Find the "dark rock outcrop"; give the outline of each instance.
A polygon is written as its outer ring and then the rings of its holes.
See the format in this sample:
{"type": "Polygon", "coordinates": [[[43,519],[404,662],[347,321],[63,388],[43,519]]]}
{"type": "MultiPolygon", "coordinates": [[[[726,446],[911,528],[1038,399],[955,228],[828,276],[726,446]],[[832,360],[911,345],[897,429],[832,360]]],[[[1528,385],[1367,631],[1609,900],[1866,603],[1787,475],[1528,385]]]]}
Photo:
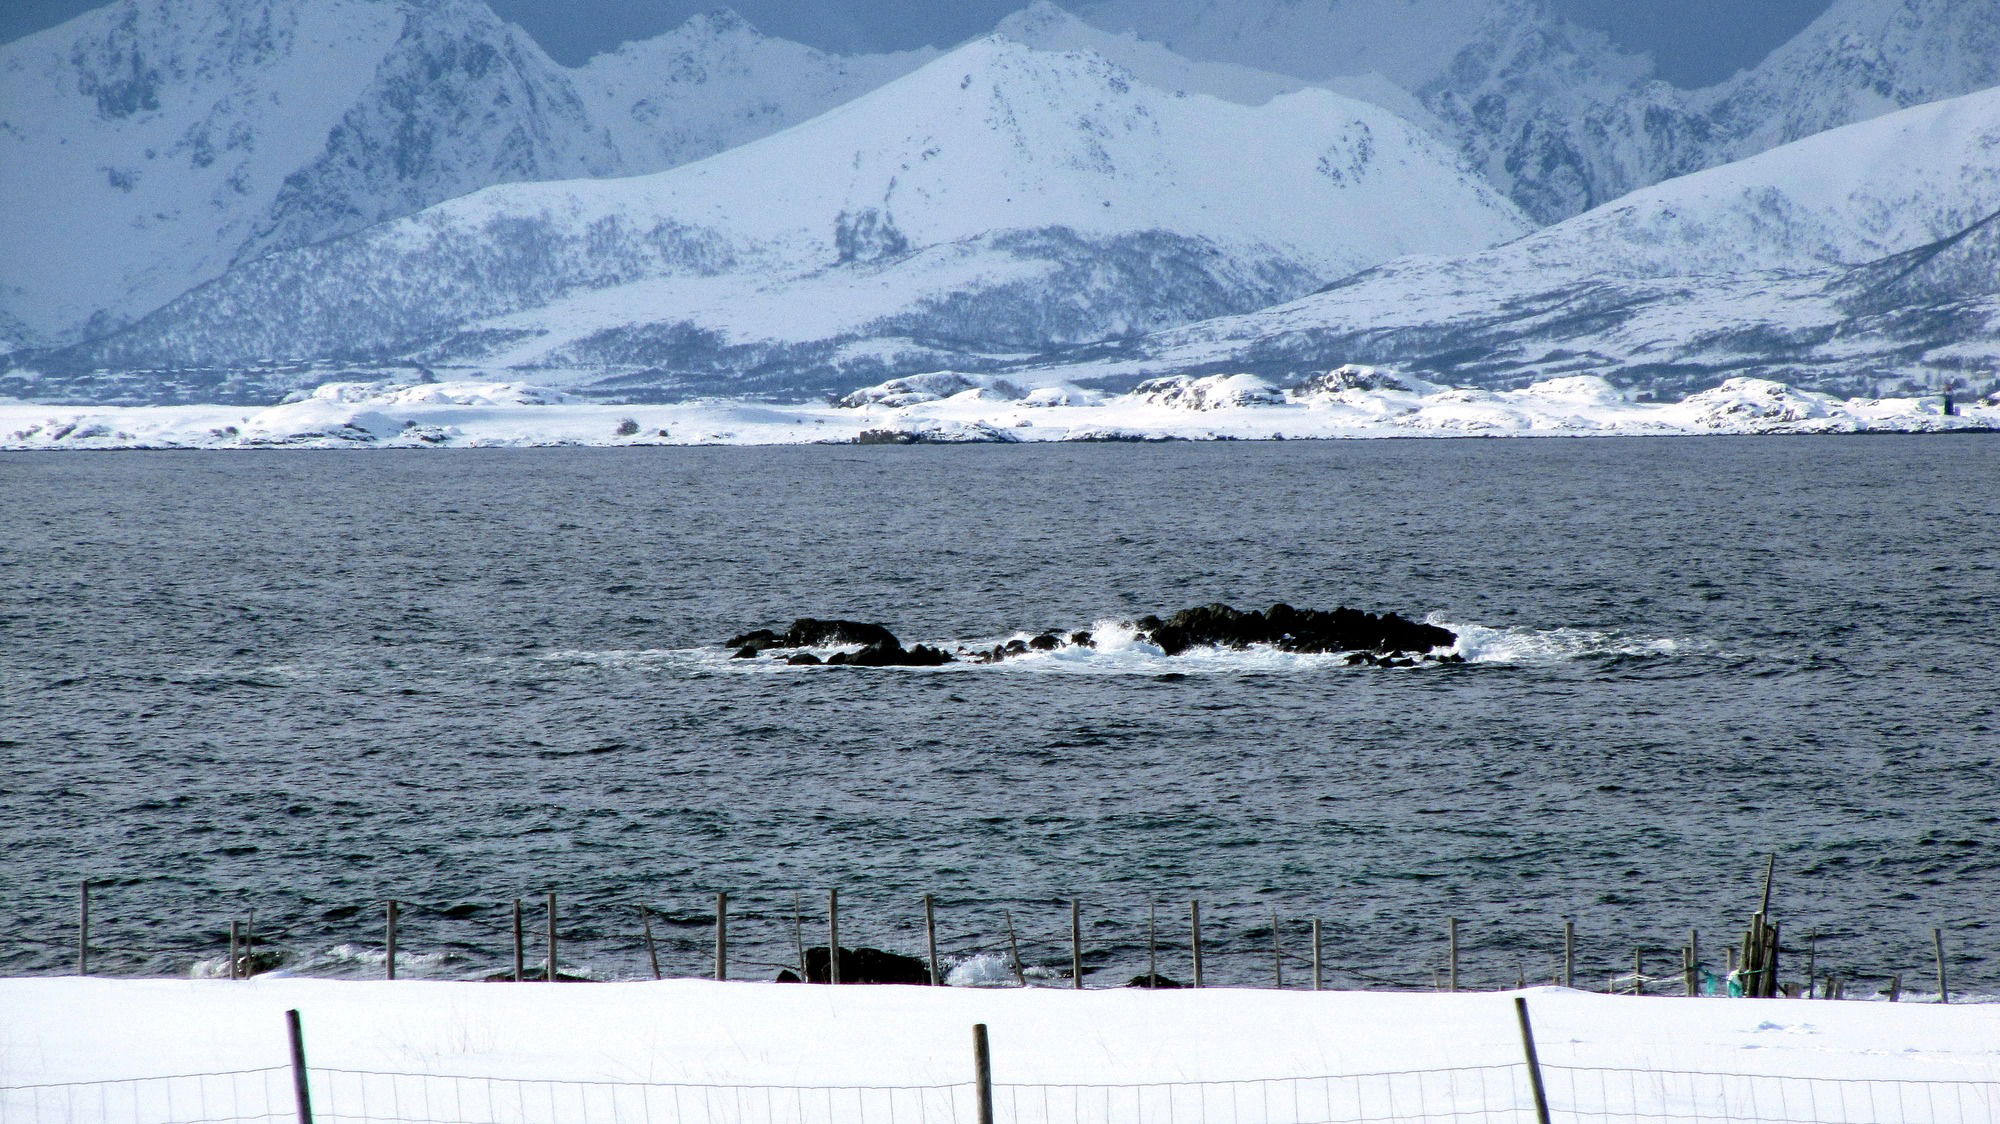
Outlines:
{"type": "MultiPolygon", "coordinates": [[[[1245,648],[1260,644],[1295,653],[1349,653],[1347,664],[1404,667],[1425,663],[1463,663],[1463,656],[1435,653],[1455,645],[1459,637],[1448,629],[1411,620],[1395,613],[1375,614],[1343,606],[1329,611],[1297,609],[1281,603],[1263,611],[1243,611],[1218,603],[1178,611],[1165,619],[1151,614],[1132,623],[1140,638],[1172,657],[1197,647],[1245,648]]],[[[756,658],[768,650],[794,652],[786,660],[789,664],[867,667],[936,667],[964,658],[974,663],[995,663],[1034,652],[1057,651],[1065,646],[1094,648],[1094,637],[1088,630],[1065,634],[1053,629],[984,649],[951,651],[920,644],[908,649],[883,625],[853,621],[800,618],[783,633],[764,628],[733,637],[727,642],[737,659],[756,658]],[[858,650],[833,653],[823,659],[798,648],[859,645],[858,650]]]]}
{"type": "Polygon", "coordinates": [[[1134,977],[1126,986],[1131,988],[1152,989],[1182,989],[1185,985],[1169,977],[1156,974],[1142,974],[1134,977]]]}
{"type": "MultiPolygon", "coordinates": [[[[840,949],[840,983],[845,984],[898,984],[929,985],[931,981],[927,964],[920,959],[869,947],[847,948],[840,949]]],[[[829,983],[829,951],[827,946],[816,946],[805,949],[806,983],[829,983]]],[[[776,978],[778,982],[800,982],[797,972],[786,968],[776,978]]]]}
{"type": "Polygon", "coordinates": [[[1351,652],[1425,652],[1454,645],[1458,637],[1447,629],[1412,621],[1392,612],[1379,615],[1342,607],[1330,611],[1300,610],[1281,603],[1264,612],[1241,611],[1220,603],[1180,611],[1165,619],[1150,615],[1136,622],[1144,637],[1171,656],[1198,646],[1241,648],[1263,643],[1289,652],[1312,653],[1351,652]]]}

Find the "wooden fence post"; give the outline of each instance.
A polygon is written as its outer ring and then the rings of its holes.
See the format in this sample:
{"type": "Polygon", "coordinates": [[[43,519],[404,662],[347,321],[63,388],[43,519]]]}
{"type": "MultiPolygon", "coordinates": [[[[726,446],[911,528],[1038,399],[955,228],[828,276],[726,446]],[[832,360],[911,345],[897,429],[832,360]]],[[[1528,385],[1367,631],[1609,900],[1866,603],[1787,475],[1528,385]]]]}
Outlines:
{"type": "Polygon", "coordinates": [[[385,979],[393,981],[396,977],[398,901],[390,898],[386,903],[386,934],[385,979]]]}
{"type": "Polygon", "coordinates": [[[1458,949],[1458,918],[1448,918],[1448,959],[1447,990],[1454,993],[1458,991],[1459,978],[1458,949]]]}
{"type": "Polygon", "coordinates": [[[800,982],[809,982],[803,939],[802,896],[795,890],[794,897],[794,925],[795,951],[800,982]]]}
{"type": "Polygon", "coordinates": [[[1550,1124],[1550,1114],[1545,1087],[1525,997],[1516,996],[1515,1001],[1519,1026],[1534,1099],[1538,1124],[1550,1124]]]}
{"type": "Polygon", "coordinates": [[[726,981],[728,977],[727,938],[727,908],[728,900],[726,892],[717,892],[715,896],[716,918],[715,923],[715,953],[714,978],[718,981],[726,981]]]}
{"type": "Polygon", "coordinates": [[[1190,908],[1192,961],[1193,975],[1193,987],[1200,988],[1204,986],[1204,972],[1199,903],[1198,899],[1191,900],[1190,908]]]}
{"type": "Polygon", "coordinates": [[[1562,987],[1574,988],[1575,950],[1575,925],[1573,920],[1566,919],[1564,923],[1564,944],[1562,978],[1562,987]]]}
{"type": "Polygon", "coordinates": [[[1808,999],[1816,998],[1816,926],[1808,931],[1807,941],[1806,986],[1804,997],[1808,999]]]}
{"type": "Polygon", "coordinates": [[[77,973],[79,977],[88,975],[90,914],[89,883],[87,879],[79,882],[79,929],[77,963],[77,973]]]}
{"type": "Polygon", "coordinates": [[[1698,930],[1690,929],[1687,949],[1686,974],[1686,994],[1691,997],[1699,996],[1699,949],[1698,930]]]}
{"type": "Polygon", "coordinates": [[[840,955],[838,913],[838,892],[836,887],[828,891],[829,953],[828,970],[829,984],[836,985],[840,984],[840,955]]]}
{"type": "Polygon", "coordinates": [[[240,922],[233,919],[230,923],[229,940],[229,949],[228,978],[234,980],[240,978],[239,970],[240,966],[239,953],[240,929],[240,922]]]}
{"type": "Polygon", "coordinates": [[[557,909],[557,895],[553,890],[546,893],[546,943],[547,949],[545,971],[545,982],[556,982],[559,978],[558,964],[557,909]]]}
{"type": "Polygon", "coordinates": [[[309,1083],[299,1010],[291,1009],[286,1013],[291,1070],[293,1081],[297,1124],[313,1124],[309,1083]]]}
{"type": "Polygon", "coordinates": [[[1320,919],[1313,919],[1312,927],[1313,991],[1322,991],[1322,934],[1321,923],[1320,919]]]}
{"type": "Polygon", "coordinates": [[[522,899],[518,898],[513,899],[512,922],[513,950],[513,982],[522,982],[525,973],[524,958],[525,954],[524,939],[524,912],[522,899]]]}
{"type": "Polygon", "coordinates": [[[937,935],[934,900],[933,895],[928,893],[923,896],[923,901],[929,965],[930,981],[933,986],[943,986],[944,980],[940,968],[937,946],[937,935]]]}
{"type": "Polygon", "coordinates": [[[978,1124],[994,1124],[991,1063],[987,1024],[980,1023],[973,1026],[975,1074],[975,1084],[978,1124]]]}
{"type": "Polygon", "coordinates": [[[1072,898],[1070,902],[1070,930],[1072,949],[1072,987],[1079,990],[1083,988],[1083,976],[1081,960],[1081,944],[1080,903],[1078,899],[1072,898]]]}
{"type": "Polygon", "coordinates": [[[1282,990],[1284,986],[1282,966],[1282,949],[1279,929],[1280,921],[1277,911],[1274,910],[1272,916],[1273,947],[1274,957],[1274,984],[1277,989],[1282,990]]]}
{"type": "Polygon", "coordinates": [[[654,979],[659,980],[663,978],[657,952],[654,934],[650,924],[650,909],[641,902],[638,907],[641,916],[643,932],[646,943],[651,971],[654,979]]]}
{"type": "Polygon", "coordinates": [[[1157,904],[1149,901],[1148,936],[1148,951],[1149,955],[1148,988],[1157,988],[1159,983],[1158,968],[1157,915],[1157,904]]]}
{"type": "Polygon", "coordinates": [[[1933,939],[1939,997],[1939,1002],[1945,1004],[1950,1002],[1946,963],[1940,928],[1933,928],[1933,939]]]}
{"type": "Polygon", "coordinates": [[[1018,986],[1026,987],[1024,970],[1021,959],[1015,930],[1011,917],[1011,910],[1003,910],[1006,926],[1013,969],[1018,986]]]}

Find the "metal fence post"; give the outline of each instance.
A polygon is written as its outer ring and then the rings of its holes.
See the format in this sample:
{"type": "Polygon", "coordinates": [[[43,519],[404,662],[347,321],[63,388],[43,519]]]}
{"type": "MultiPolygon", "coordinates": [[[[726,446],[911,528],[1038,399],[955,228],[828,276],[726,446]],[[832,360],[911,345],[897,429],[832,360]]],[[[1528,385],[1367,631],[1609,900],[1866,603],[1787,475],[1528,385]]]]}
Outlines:
{"type": "Polygon", "coordinates": [[[1534,1099],[1538,1124],[1550,1124],[1550,1113],[1527,1005],[1524,997],[1516,996],[1515,1003],[1522,1041],[1534,1099]]]}
{"type": "Polygon", "coordinates": [[[299,1010],[291,1009],[286,1014],[297,1118],[298,1124],[314,1124],[299,1010]]]}
{"type": "Polygon", "coordinates": [[[993,1124],[994,1118],[991,1064],[987,1024],[974,1024],[973,1034],[978,1124],[993,1124]]]}

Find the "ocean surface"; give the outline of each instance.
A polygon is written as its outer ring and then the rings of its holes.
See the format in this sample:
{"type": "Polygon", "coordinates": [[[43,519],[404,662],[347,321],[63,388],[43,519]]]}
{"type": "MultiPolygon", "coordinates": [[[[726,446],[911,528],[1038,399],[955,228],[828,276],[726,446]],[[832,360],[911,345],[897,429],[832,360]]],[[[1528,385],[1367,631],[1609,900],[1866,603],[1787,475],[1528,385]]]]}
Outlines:
{"type": "Polygon", "coordinates": [[[544,893],[558,893],[563,970],[603,979],[651,975],[638,904],[646,904],[666,974],[710,973],[715,891],[729,892],[730,974],[765,979],[825,936],[827,890],[839,888],[841,942],[922,953],[922,894],[935,894],[943,953],[965,979],[1008,975],[1008,922],[1032,976],[1054,984],[1068,965],[1069,900],[1079,900],[1088,982],[1110,986],[1148,969],[1150,909],[1160,972],[1188,978],[1188,900],[1200,898],[1207,982],[1269,986],[1281,948],[1286,986],[1309,986],[1310,921],[1320,920],[1330,987],[1432,987],[1457,917],[1462,987],[1551,980],[1566,918],[1577,923],[1577,986],[1600,988],[1634,961],[1678,988],[1679,948],[1693,928],[1712,968],[1755,910],[1769,852],[1791,979],[1812,961],[1866,995],[1899,973],[1908,991],[1934,990],[1930,930],[1943,928],[1955,990],[2000,990],[2000,439],[1971,436],[494,451],[4,454],[0,473],[0,972],[73,972],[77,881],[92,879],[93,972],[214,974],[237,919],[293,973],[368,977],[382,972],[383,899],[401,900],[399,975],[470,979],[511,969],[511,902],[526,898],[530,963],[540,959],[544,893]],[[909,644],[993,641],[1215,602],[1396,611],[1459,629],[1468,664],[1391,670],[1256,650],[1163,657],[1133,645],[931,670],[788,667],[726,658],[729,635],[813,615],[882,622],[909,644]]]}

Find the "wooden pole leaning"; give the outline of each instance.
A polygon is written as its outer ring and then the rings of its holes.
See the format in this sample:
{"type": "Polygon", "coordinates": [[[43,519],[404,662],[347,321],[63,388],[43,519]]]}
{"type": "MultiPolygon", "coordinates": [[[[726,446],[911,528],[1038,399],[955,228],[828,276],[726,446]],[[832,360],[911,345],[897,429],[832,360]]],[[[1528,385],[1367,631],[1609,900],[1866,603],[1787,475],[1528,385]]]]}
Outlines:
{"type": "Polygon", "coordinates": [[[297,1124],[313,1124],[310,1090],[299,1010],[291,1009],[286,1012],[289,1046],[290,1064],[294,1093],[297,1124]]]}
{"type": "Polygon", "coordinates": [[[840,982],[840,954],[839,929],[838,892],[837,888],[828,890],[828,916],[829,934],[828,983],[837,986],[840,982]]]}
{"type": "Polygon", "coordinates": [[[923,898],[930,981],[932,986],[942,986],[945,982],[941,972],[937,946],[937,935],[934,896],[926,893],[923,898]]]}
{"type": "Polygon", "coordinates": [[[650,922],[650,909],[641,902],[638,907],[642,923],[642,929],[647,948],[652,975],[655,980],[663,979],[654,935],[650,922]]]}
{"type": "Polygon", "coordinates": [[[1519,1027],[1534,1100],[1538,1124],[1551,1124],[1549,1106],[1528,1010],[1525,998],[1517,996],[1515,1002],[1519,1027]]]}
{"type": "Polygon", "coordinates": [[[1940,927],[1932,930],[1937,982],[1940,1003],[1947,1004],[1951,1001],[1948,983],[1946,962],[1940,927]]]}

